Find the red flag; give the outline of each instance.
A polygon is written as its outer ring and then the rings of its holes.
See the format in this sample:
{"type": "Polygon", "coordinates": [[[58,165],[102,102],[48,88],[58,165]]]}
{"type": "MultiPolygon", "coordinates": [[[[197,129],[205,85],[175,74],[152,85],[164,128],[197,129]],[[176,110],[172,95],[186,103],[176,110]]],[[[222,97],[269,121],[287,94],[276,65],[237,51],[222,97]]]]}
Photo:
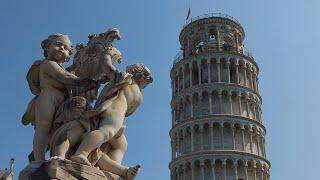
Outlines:
{"type": "Polygon", "coordinates": [[[191,8],[189,6],[188,13],[186,19],[187,21],[190,17],[191,19],[192,13],[191,8]]]}

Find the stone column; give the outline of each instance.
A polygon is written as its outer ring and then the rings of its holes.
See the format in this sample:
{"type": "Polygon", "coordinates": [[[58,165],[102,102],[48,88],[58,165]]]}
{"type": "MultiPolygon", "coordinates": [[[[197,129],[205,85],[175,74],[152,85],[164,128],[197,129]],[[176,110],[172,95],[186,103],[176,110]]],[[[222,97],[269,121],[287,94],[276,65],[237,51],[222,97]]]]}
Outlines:
{"type": "Polygon", "coordinates": [[[177,124],[176,119],[176,111],[174,106],[172,113],[173,115],[172,114],[173,120],[173,126],[175,126],[177,124]]]}
{"type": "Polygon", "coordinates": [[[244,73],[244,86],[248,87],[247,86],[247,75],[246,68],[247,68],[245,64],[243,68],[245,69],[243,69],[244,73]]]}
{"type": "Polygon", "coordinates": [[[237,172],[238,165],[234,163],[233,166],[234,170],[235,180],[238,180],[238,170],[237,172]]]}
{"type": "Polygon", "coordinates": [[[259,144],[260,152],[260,156],[264,156],[263,153],[263,148],[261,136],[262,136],[261,133],[258,137],[259,144]]]}
{"type": "Polygon", "coordinates": [[[236,76],[237,84],[240,84],[240,79],[239,68],[239,64],[237,59],[236,66],[236,76]]]}
{"type": "Polygon", "coordinates": [[[239,106],[240,116],[242,116],[242,111],[241,98],[241,94],[240,93],[238,94],[239,106]]]}
{"type": "Polygon", "coordinates": [[[222,125],[224,124],[220,125],[221,131],[221,141],[222,149],[224,149],[224,125],[222,125]]]}
{"type": "Polygon", "coordinates": [[[244,133],[245,129],[243,125],[241,126],[242,140],[242,150],[245,151],[245,138],[244,133]]]}
{"type": "Polygon", "coordinates": [[[250,85],[249,84],[250,88],[254,89],[253,83],[254,85],[253,80],[253,79],[252,75],[253,71],[250,71],[250,80],[251,84],[250,85]]]}
{"type": "Polygon", "coordinates": [[[210,58],[207,62],[208,70],[208,83],[211,83],[211,67],[210,58]]]}
{"type": "Polygon", "coordinates": [[[216,180],[215,175],[215,163],[214,159],[211,163],[211,168],[212,176],[212,180],[216,180]]]}
{"type": "Polygon", "coordinates": [[[183,130],[182,133],[182,151],[181,151],[184,155],[186,152],[186,130],[183,130]]]}
{"type": "Polygon", "coordinates": [[[253,175],[254,175],[253,179],[256,180],[257,180],[256,173],[256,168],[258,167],[254,166],[253,167],[253,175]]]}
{"type": "Polygon", "coordinates": [[[230,70],[230,63],[229,58],[226,62],[227,67],[227,71],[228,73],[227,72],[228,76],[228,83],[231,83],[230,70]]]}
{"type": "Polygon", "coordinates": [[[257,146],[256,144],[257,148],[257,155],[260,155],[260,146],[259,137],[258,139],[259,133],[255,139],[257,146]]]}
{"type": "Polygon", "coordinates": [[[214,138],[213,133],[213,124],[210,124],[209,129],[210,127],[210,135],[211,139],[210,137],[211,143],[211,150],[215,149],[214,148],[214,144],[213,139],[214,138]]]}
{"type": "Polygon", "coordinates": [[[236,51],[239,52],[239,45],[238,34],[235,34],[236,42],[236,51]]]}
{"type": "Polygon", "coordinates": [[[256,114],[257,118],[256,118],[258,122],[262,123],[260,122],[263,122],[261,120],[260,111],[259,113],[260,108],[258,104],[256,107],[256,114]]]}
{"type": "Polygon", "coordinates": [[[204,115],[201,109],[202,109],[203,101],[203,99],[202,92],[197,93],[199,94],[198,99],[199,97],[198,106],[198,111],[199,111],[198,115],[204,115]]]}
{"type": "Polygon", "coordinates": [[[205,166],[204,162],[200,162],[200,166],[201,176],[201,180],[205,180],[205,168],[204,170],[205,166]]]}
{"type": "Polygon", "coordinates": [[[177,157],[181,156],[180,155],[180,136],[178,132],[177,139],[177,157]]]}
{"type": "Polygon", "coordinates": [[[177,91],[178,92],[180,92],[180,83],[179,72],[177,77],[178,81],[177,88],[178,86],[177,91]]]}
{"type": "Polygon", "coordinates": [[[200,150],[203,151],[204,150],[203,137],[203,126],[201,123],[199,127],[200,139],[200,143],[201,145],[200,150]]]}
{"type": "Polygon", "coordinates": [[[186,180],[187,178],[187,168],[185,164],[183,166],[183,180],[186,180]]]}
{"type": "Polygon", "coordinates": [[[253,116],[255,120],[257,120],[256,109],[256,104],[255,106],[256,102],[255,100],[253,103],[253,116]]]}
{"type": "Polygon", "coordinates": [[[258,83],[258,73],[255,73],[254,82],[255,80],[255,91],[258,92],[259,92],[258,83]]]}
{"type": "Polygon", "coordinates": [[[252,138],[253,134],[253,130],[250,130],[250,150],[252,154],[253,152],[253,142],[252,138]]]}
{"type": "Polygon", "coordinates": [[[201,84],[201,63],[200,66],[198,61],[197,65],[198,71],[198,84],[201,84]]]}
{"type": "Polygon", "coordinates": [[[193,73],[192,68],[193,70],[193,65],[191,63],[191,66],[189,70],[190,70],[190,78],[189,76],[190,80],[190,87],[194,86],[193,85],[192,78],[193,73]]]}
{"type": "Polygon", "coordinates": [[[220,37],[220,33],[221,32],[217,31],[217,39],[218,51],[221,51],[221,46],[220,37]]]}
{"type": "Polygon", "coordinates": [[[222,91],[220,91],[218,92],[219,104],[219,113],[222,114],[222,108],[223,110],[222,103],[222,91]]]}
{"type": "Polygon", "coordinates": [[[212,94],[213,93],[209,92],[209,114],[212,114],[212,94]]]}
{"type": "Polygon", "coordinates": [[[175,146],[174,141],[171,140],[171,144],[172,150],[171,149],[172,157],[172,161],[175,157],[175,152],[174,151],[175,147],[173,146],[175,146]]]}
{"type": "Polygon", "coordinates": [[[249,116],[250,112],[249,102],[249,98],[247,94],[246,101],[247,115],[247,117],[250,117],[250,114],[249,116]]]}
{"type": "Polygon", "coordinates": [[[193,128],[195,127],[191,126],[191,141],[190,139],[191,143],[191,152],[194,152],[194,129],[193,128]]]}
{"type": "Polygon", "coordinates": [[[220,59],[217,59],[216,66],[217,64],[217,71],[218,75],[217,73],[218,77],[218,82],[221,82],[221,78],[220,69],[220,59]]]}
{"type": "Polygon", "coordinates": [[[190,98],[190,112],[191,110],[190,115],[191,119],[193,116],[193,95],[191,95],[190,98]]]}
{"type": "Polygon", "coordinates": [[[227,180],[227,173],[226,160],[224,160],[222,164],[223,176],[223,180],[227,180]]]}
{"type": "Polygon", "coordinates": [[[245,175],[245,180],[248,180],[248,170],[247,172],[248,166],[246,162],[244,167],[245,175]]]}
{"type": "Polygon", "coordinates": [[[256,82],[256,90],[259,94],[259,80],[258,75],[257,73],[256,82]]]}
{"type": "Polygon", "coordinates": [[[177,94],[176,93],[176,89],[175,76],[172,83],[173,89],[173,95],[177,94]]]}
{"type": "Polygon", "coordinates": [[[191,167],[191,178],[192,180],[196,180],[195,177],[195,172],[194,171],[195,167],[194,162],[192,162],[191,167]]]}
{"type": "Polygon", "coordinates": [[[261,154],[260,155],[264,157],[263,143],[263,141],[262,134],[259,134],[261,135],[257,138],[259,138],[260,146],[261,154]]]}
{"type": "Polygon", "coordinates": [[[185,89],[185,73],[184,75],[185,70],[183,69],[186,67],[182,68],[182,83],[183,81],[182,85],[182,89],[185,89]]]}
{"type": "Polygon", "coordinates": [[[260,123],[262,123],[263,122],[262,115],[261,107],[259,105],[259,109],[258,113],[259,111],[259,115],[260,123]]]}
{"type": "Polygon", "coordinates": [[[232,97],[232,92],[230,92],[228,93],[230,108],[230,114],[234,115],[232,114],[234,114],[233,111],[232,97]]]}
{"type": "Polygon", "coordinates": [[[180,176],[180,172],[178,167],[176,170],[177,176],[177,180],[181,180],[180,176]]]}
{"type": "Polygon", "coordinates": [[[233,123],[232,126],[232,150],[235,150],[235,128],[233,123]]]}
{"type": "Polygon", "coordinates": [[[254,91],[258,91],[256,89],[256,73],[257,72],[253,71],[253,87],[254,91]]]}
{"type": "Polygon", "coordinates": [[[265,139],[266,138],[262,137],[263,138],[262,141],[263,151],[263,155],[266,159],[266,154],[265,143],[265,139]]]}

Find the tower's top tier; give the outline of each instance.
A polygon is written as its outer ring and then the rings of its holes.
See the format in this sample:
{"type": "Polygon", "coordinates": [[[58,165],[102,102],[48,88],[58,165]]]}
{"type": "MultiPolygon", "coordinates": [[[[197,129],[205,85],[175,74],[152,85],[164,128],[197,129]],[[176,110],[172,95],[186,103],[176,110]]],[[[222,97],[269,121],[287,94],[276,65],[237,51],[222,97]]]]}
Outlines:
{"type": "Polygon", "coordinates": [[[179,38],[180,44],[183,51],[184,57],[186,57],[193,54],[197,51],[205,49],[211,51],[232,51],[242,53],[244,48],[243,47],[243,43],[245,35],[244,29],[238,21],[234,18],[228,15],[222,14],[217,14],[207,14],[196,17],[188,21],[181,31],[179,38]]]}

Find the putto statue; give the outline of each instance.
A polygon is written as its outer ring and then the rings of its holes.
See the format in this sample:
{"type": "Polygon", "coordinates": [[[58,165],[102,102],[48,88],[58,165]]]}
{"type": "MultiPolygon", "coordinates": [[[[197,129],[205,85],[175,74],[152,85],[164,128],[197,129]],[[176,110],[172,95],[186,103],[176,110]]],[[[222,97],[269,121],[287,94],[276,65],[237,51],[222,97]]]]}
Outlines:
{"type": "Polygon", "coordinates": [[[20,179],[34,179],[36,173],[37,178],[48,176],[54,179],[64,179],[60,176],[73,176],[78,179],[134,179],[140,169],[140,165],[128,167],[122,165],[122,161],[127,148],[127,143],[124,133],[124,118],[135,112],[142,100],[141,90],[154,81],[150,71],[144,64],[135,64],[127,66],[126,71],[121,72],[114,66],[121,61],[122,55],[112,44],[114,40],[120,40],[120,33],[118,29],[112,28],[106,32],[96,35],[89,35],[89,40],[86,46],[82,44],[77,45],[77,51],[72,65],[65,70],[62,65],[70,58],[72,51],[72,45],[68,35],[56,34],[51,35],[41,43],[44,52],[45,60],[36,60],[28,71],[27,78],[31,92],[36,96],[30,102],[26,112],[21,119],[24,125],[31,123],[35,128],[33,144],[33,150],[29,157],[30,162],[34,166],[27,166],[20,174],[20,179]],[[50,151],[51,159],[45,161],[45,151],[50,151]],[[97,171],[94,176],[82,171],[97,171]],[[98,95],[98,90],[101,84],[105,86],[98,95]],[[81,170],[75,172],[79,165],[81,170]],[[35,164],[40,165],[35,170],[35,164]],[[91,106],[95,99],[95,104],[91,106]]]}

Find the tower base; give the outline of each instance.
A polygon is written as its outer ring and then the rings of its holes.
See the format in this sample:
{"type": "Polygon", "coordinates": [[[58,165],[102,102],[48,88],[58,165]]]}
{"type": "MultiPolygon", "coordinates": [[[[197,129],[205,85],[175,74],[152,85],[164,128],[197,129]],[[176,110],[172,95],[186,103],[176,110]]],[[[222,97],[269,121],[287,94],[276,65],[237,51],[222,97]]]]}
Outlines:
{"type": "Polygon", "coordinates": [[[31,163],[19,173],[19,180],[38,180],[42,179],[51,180],[79,180],[77,179],[84,180],[126,180],[123,178],[108,172],[100,170],[98,168],[90,166],[77,163],[67,160],[51,159],[46,161],[38,163],[31,163]]]}

